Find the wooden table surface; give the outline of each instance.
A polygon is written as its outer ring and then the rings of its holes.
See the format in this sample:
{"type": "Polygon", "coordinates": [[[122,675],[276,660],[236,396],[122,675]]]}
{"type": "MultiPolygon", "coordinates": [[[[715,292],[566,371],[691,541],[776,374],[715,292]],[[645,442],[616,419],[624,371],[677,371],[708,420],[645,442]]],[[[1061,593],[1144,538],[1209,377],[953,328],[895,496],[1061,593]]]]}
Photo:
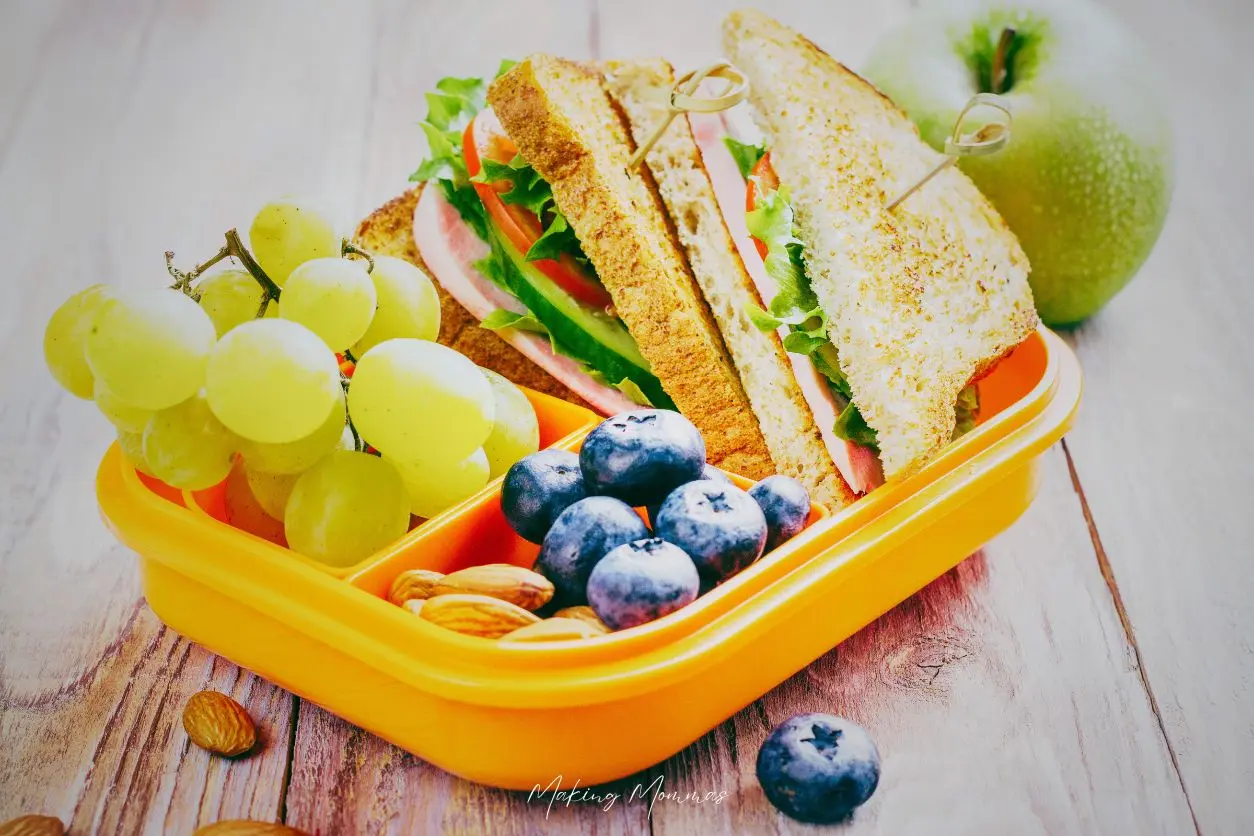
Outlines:
{"type": "MultiPolygon", "coordinates": [[[[38,349],[46,317],[71,292],[99,280],[144,287],[163,280],[162,251],[207,255],[266,198],[292,191],[335,204],[349,223],[400,190],[421,156],[422,95],[440,76],[490,74],[500,58],[545,50],[578,58],[662,54],[687,67],[716,56],[722,0],[306,3],[4,0],[0,6],[0,342],[8,359],[0,404],[0,821],[31,811],[61,816],[75,834],[185,833],[222,817],[279,820],[319,833],[764,833],[807,831],[771,810],[752,774],[757,749],[770,727],[801,710],[835,711],[867,725],[885,755],[882,787],[845,832],[886,834],[1249,833],[1254,767],[1254,372],[1254,250],[1251,154],[1254,9],[1246,0],[1106,0],[1156,53],[1177,131],[1177,190],[1169,225],[1141,276],[1105,313],[1070,336],[1086,368],[1086,398],[1075,430],[1046,454],[1040,496],[1022,520],[978,554],[665,763],[628,783],[663,777],[666,790],[727,791],[719,806],[669,803],[553,806],[457,780],[167,631],[143,602],[135,558],[101,526],[93,493],[94,470],[112,432],[91,406],[62,393],[46,374],[38,349]],[[179,722],[185,697],[208,686],[232,693],[263,723],[264,748],[241,762],[220,761],[189,744],[179,722]]],[[[776,0],[775,12],[855,67],[881,30],[908,12],[909,2],[776,0]]]]}

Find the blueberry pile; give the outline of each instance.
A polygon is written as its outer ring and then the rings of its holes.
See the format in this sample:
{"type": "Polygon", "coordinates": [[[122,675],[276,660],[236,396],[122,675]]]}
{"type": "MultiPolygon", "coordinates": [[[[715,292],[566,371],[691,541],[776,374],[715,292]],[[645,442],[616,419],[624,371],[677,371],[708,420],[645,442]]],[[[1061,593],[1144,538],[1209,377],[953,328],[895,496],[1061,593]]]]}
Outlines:
{"type": "Polygon", "coordinates": [[[805,488],[789,477],[774,476],[757,483],[748,493],[735,486],[725,474],[705,463],[705,442],[691,421],[673,411],[644,409],[622,413],[604,421],[588,435],[579,454],[549,449],[523,458],[507,471],[502,490],[502,510],[510,526],[522,537],[542,547],[535,568],[555,584],[555,606],[589,605],[606,624],[617,630],[643,624],[681,608],[802,530],[811,505],[805,488]],[[652,532],[636,509],[646,509],[652,532]]]}

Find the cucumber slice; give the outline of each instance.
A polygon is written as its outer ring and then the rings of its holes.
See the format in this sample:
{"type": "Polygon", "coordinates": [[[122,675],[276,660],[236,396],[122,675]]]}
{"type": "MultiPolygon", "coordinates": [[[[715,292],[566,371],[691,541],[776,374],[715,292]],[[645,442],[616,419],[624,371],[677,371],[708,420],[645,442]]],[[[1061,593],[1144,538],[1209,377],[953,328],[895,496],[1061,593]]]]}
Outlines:
{"type": "Polygon", "coordinates": [[[649,365],[621,320],[581,304],[529,262],[493,227],[490,233],[490,245],[504,256],[498,259],[506,273],[505,282],[509,289],[548,330],[553,339],[571,354],[613,381],[628,379],[635,383],[655,407],[676,410],[675,405],[651,371],[649,365]]]}

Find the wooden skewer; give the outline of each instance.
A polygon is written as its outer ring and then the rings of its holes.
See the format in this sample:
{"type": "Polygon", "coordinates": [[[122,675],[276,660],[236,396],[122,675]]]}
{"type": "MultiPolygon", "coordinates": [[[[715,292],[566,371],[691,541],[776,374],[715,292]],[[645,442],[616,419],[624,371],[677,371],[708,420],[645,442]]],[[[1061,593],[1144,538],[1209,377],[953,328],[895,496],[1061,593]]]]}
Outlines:
{"type": "Polygon", "coordinates": [[[679,114],[685,112],[712,113],[728,109],[744,100],[748,94],[748,82],[742,72],[728,61],[719,61],[688,73],[677,79],[669,91],[657,87],[640,91],[641,96],[667,105],[669,113],[645,142],[640,145],[627,163],[628,171],[639,164],[679,114]],[[695,94],[701,83],[708,78],[721,78],[729,83],[720,95],[709,97],[700,97],[695,94]]]}
{"type": "Polygon", "coordinates": [[[952,133],[945,143],[945,158],[886,205],[886,210],[891,211],[938,174],[954,164],[963,156],[981,156],[997,153],[1009,143],[1012,117],[1009,107],[1002,97],[989,93],[981,93],[972,97],[966,104],[956,119],[952,133]],[[999,111],[1004,117],[1003,121],[996,121],[986,124],[970,135],[963,135],[961,131],[963,122],[972,110],[981,105],[991,107],[999,111]]]}

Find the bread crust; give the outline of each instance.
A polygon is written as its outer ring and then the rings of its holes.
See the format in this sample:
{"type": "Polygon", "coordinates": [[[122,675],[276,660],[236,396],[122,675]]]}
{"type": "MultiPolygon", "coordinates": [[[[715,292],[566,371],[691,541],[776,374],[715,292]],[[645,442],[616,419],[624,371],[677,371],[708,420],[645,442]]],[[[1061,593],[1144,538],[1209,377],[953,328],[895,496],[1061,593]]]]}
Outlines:
{"type": "MultiPolygon", "coordinates": [[[[458,351],[480,366],[493,370],[517,384],[590,408],[587,403],[493,332],[480,327],[478,321],[448,293],[433,276],[441,307],[441,323],[438,341],[458,351]]],[[[354,242],[371,253],[396,257],[410,262],[427,274],[431,275],[417,248],[413,233],[414,210],[425,184],[419,184],[381,206],[360,222],[354,234],[354,242]]]]}
{"type": "Polygon", "coordinates": [[[487,97],[502,125],[523,156],[551,185],[556,203],[567,218],[646,360],[681,412],[702,431],[711,463],[755,479],[774,472],[773,464],[749,402],[702,295],[680,254],[659,199],[646,171],[627,172],[625,166],[633,148],[623,119],[602,88],[599,74],[576,63],[545,55],[532,55],[493,82],[487,97]]]}
{"type": "Polygon", "coordinates": [[[860,411],[877,434],[885,475],[892,480],[913,474],[950,441],[955,424],[955,404],[958,393],[1032,333],[1039,324],[1027,280],[1028,260],[1002,218],[968,178],[954,166],[946,170],[892,211],[884,208],[897,193],[935,165],[941,156],[923,142],[912,122],[887,97],[803,37],[759,11],[733,12],[724,23],[724,51],[750,79],[755,117],[770,143],[773,166],[790,192],[809,277],[829,319],[829,331],[860,411]]]}

